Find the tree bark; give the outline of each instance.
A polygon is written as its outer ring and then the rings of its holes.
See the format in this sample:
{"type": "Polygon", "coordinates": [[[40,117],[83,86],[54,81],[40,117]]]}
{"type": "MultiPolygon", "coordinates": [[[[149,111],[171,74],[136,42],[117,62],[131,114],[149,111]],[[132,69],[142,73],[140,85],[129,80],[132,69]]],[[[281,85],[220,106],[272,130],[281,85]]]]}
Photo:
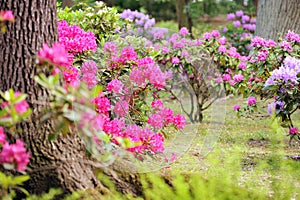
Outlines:
{"type": "Polygon", "coordinates": [[[73,1],[71,0],[63,0],[62,3],[62,8],[69,7],[70,9],[73,5],[73,1]]]}
{"type": "Polygon", "coordinates": [[[52,45],[57,38],[57,28],[56,1],[52,0],[9,0],[0,2],[0,10],[12,10],[15,17],[15,22],[8,25],[6,34],[0,33],[0,90],[5,91],[12,87],[16,91],[20,91],[28,95],[27,99],[33,111],[30,121],[21,123],[17,128],[22,132],[13,135],[22,138],[31,154],[31,158],[27,172],[31,176],[30,180],[26,183],[25,188],[31,193],[39,194],[47,191],[51,188],[62,188],[66,194],[75,190],[99,187],[104,188],[94,174],[90,159],[86,155],[84,145],[80,137],[74,134],[70,134],[65,137],[59,137],[53,141],[48,140],[49,134],[53,133],[53,122],[50,121],[42,125],[38,117],[39,113],[45,108],[41,105],[49,99],[49,93],[34,81],[34,77],[37,73],[36,58],[37,53],[44,43],[52,45]]]}
{"type": "Polygon", "coordinates": [[[189,31],[192,37],[192,20],[189,14],[184,11],[186,5],[187,6],[189,4],[189,0],[176,0],[176,11],[178,27],[180,30],[182,27],[186,27],[189,31]]]}
{"type": "Polygon", "coordinates": [[[255,34],[261,37],[268,39],[272,39],[276,41],[278,38],[278,34],[285,34],[288,30],[292,30],[300,34],[300,1],[298,0],[258,0],[257,23],[256,32],[255,34]]]}

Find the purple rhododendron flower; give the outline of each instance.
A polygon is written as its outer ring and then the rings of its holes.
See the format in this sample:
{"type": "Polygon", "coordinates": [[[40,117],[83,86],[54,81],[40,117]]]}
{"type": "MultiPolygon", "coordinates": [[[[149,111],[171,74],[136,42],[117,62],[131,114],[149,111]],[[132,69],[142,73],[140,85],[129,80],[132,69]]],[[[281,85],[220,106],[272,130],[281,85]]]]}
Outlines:
{"type": "Polygon", "coordinates": [[[179,32],[180,34],[180,35],[184,36],[188,34],[189,33],[187,28],[186,27],[182,27],[179,32]]]}
{"type": "Polygon", "coordinates": [[[230,20],[234,20],[235,18],[235,14],[234,13],[230,13],[227,15],[227,19],[230,20]]]}

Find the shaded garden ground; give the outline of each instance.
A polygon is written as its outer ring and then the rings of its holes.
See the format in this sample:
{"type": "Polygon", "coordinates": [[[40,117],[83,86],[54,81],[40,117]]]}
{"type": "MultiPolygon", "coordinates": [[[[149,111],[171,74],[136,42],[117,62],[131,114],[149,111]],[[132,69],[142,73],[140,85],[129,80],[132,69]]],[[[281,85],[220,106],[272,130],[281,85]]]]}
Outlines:
{"type": "MultiPolygon", "coordinates": [[[[300,164],[295,157],[299,155],[299,143],[293,140],[290,146],[289,142],[288,131],[279,127],[275,122],[268,118],[237,118],[236,114],[233,110],[233,106],[244,101],[241,97],[233,97],[225,101],[223,105],[226,109],[226,115],[224,124],[220,124],[221,130],[216,141],[213,145],[210,152],[206,152],[203,156],[204,141],[207,142],[207,137],[214,132],[210,127],[212,122],[209,117],[211,110],[206,110],[206,118],[202,124],[193,125],[194,129],[197,133],[189,149],[174,163],[170,167],[162,168],[160,172],[180,174],[185,173],[200,174],[209,179],[219,176],[219,180],[223,180],[232,179],[234,184],[254,191],[258,194],[266,194],[265,197],[277,199],[292,195],[298,196],[293,189],[299,188],[299,178],[300,164]]],[[[296,120],[296,124],[299,124],[300,120],[296,120]]]]}

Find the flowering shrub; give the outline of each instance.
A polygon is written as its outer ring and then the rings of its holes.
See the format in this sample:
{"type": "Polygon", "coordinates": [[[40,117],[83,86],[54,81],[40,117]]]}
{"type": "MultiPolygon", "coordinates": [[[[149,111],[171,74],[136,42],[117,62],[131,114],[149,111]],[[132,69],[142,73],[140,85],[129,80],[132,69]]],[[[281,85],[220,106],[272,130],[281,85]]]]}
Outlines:
{"type": "Polygon", "coordinates": [[[85,51],[91,51],[95,52],[96,48],[97,48],[96,39],[95,35],[92,32],[88,31],[86,32],[79,27],[75,25],[73,25],[69,26],[67,22],[65,20],[58,22],[58,31],[59,41],[65,48],[70,54],[75,55],[79,53],[83,53],[85,51]]]}
{"type": "Polygon", "coordinates": [[[120,14],[118,13],[116,8],[112,7],[113,8],[107,7],[102,1],[97,1],[94,7],[83,7],[85,8],[74,11],[67,7],[63,9],[58,8],[58,19],[62,21],[65,20],[71,25],[76,25],[86,31],[92,31],[95,35],[97,39],[97,43],[103,43],[112,35],[118,33],[116,32],[126,26],[126,22],[120,19],[120,14]]]}
{"type": "MultiPolygon", "coordinates": [[[[30,154],[26,150],[24,144],[20,139],[16,139],[16,143],[10,143],[15,137],[11,134],[16,130],[15,125],[30,116],[31,112],[29,105],[26,100],[26,95],[19,92],[15,92],[11,89],[5,92],[0,91],[0,164],[2,169],[14,171],[25,171],[29,162],[30,154]],[[10,134],[11,135],[7,135],[4,131],[4,127],[8,127],[10,134]]],[[[15,190],[19,190],[25,193],[29,193],[25,189],[20,186],[22,184],[30,178],[26,175],[16,176],[6,175],[7,171],[3,171],[5,172],[0,172],[0,190],[1,198],[6,199],[13,199],[15,196],[15,190]]],[[[0,27],[3,35],[6,31],[5,21],[14,22],[14,16],[11,10],[5,11],[0,11],[0,27]]]]}
{"type": "MultiPolygon", "coordinates": [[[[155,58],[159,63],[167,69],[171,69],[174,73],[175,79],[175,83],[182,82],[188,83],[184,90],[189,92],[191,96],[196,95],[197,100],[195,105],[193,98],[190,102],[195,109],[191,109],[190,111],[185,110],[187,114],[192,122],[201,121],[203,117],[202,112],[210,106],[215,101],[224,95],[224,89],[228,94],[236,91],[233,86],[237,83],[241,82],[244,78],[242,72],[246,67],[246,57],[240,55],[235,48],[228,43],[226,38],[221,36],[220,32],[216,30],[204,33],[202,38],[200,38],[193,40],[187,37],[188,36],[188,32],[186,28],[182,28],[179,32],[174,34],[169,38],[160,41],[156,41],[152,44],[155,49],[160,52],[155,58]]],[[[176,96],[176,89],[173,94],[176,96]]],[[[177,88],[175,84],[173,88],[177,88]]]]}
{"type": "Polygon", "coordinates": [[[12,89],[1,94],[2,99],[1,102],[0,126],[0,142],[1,151],[0,154],[0,162],[5,168],[12,169],[16,169],[21,171],[25,170],[27,165],[29,162],[30,154],[26,152],[26,150],[22,141],[18,139],[15,144],[9,144],[9,142],[4,131],[4,126],[11,127],[10,130],[14,130],[14,126],[18,123],[26,118],[31,114],[31,110],[25,98],[27,97],[19,92],[14,92],[12,89]]]}
{"type": "MultiPolygon", "coordinates": [[[[185,117],[178,115],[174,115],[172,110],[166,108],[161,104],[160,109],[151,110],[147,103],[149,98],[158,101],[158,93],[166,86],[167,82],[172,76],[169,72],[163,72],[159,66],[149,57],[142,57],[130,46],[125,46],[119,51],[119,47],[111,41],[104,44],[103,55],[105,59],[101,61],[103,67],[97,66],[97,62],[91,61],[86,61],[79,67],[78,74],[79,80],[85,83],[91,92],[97,89],[96,98],[90,98],[96,94],[85,95],[94,106],[96,113],[81,110],[74,111],[78,96],[71,99],[64,99],[63,105],[69,108],[64,115],[64,119],[77,121],[80,129],[85,130],[88,137],[92,138],[101,148],[103,142],[107,143],[111,142],[115,145],[123,146],[129,151],[139,154],[148,154],[163,153],[164,149],[164,136],[158,132],[168,125],[178,129],[184,128],[185,122],[185,117]],[[79,112],[81,117],[74,119],[71,115],[72,112],[79,112]],[[99,84],[104,85],[103,89],[97,90],[99,84]],[[156,93],[153,97],[147,97],[149,93],[156,93]],[[86,127],[87,123],[94,127],[86,127]],[[123,141],[128,141],[125,146],[123,141]]],[[[66,58],[53,59],[54,54],[45,53],[43,48],[39,54],[42,61],[46,61],[56,66],[68,65],[68,54],[64,53],[58,55],[66,58]]],[[[39,83],[53,91],[58,87],[58,79],[52,77],[58,77],[58,74],[48,77],[41,75],[36,79],[39,83]],[[52,84],[50,79],[57,80],[52,84]]],[[[66,89],[61,89],[66,93],[75,95],[79,92],[84,92],[84,88],[79,85],[75,85],[70,84],[66,89]]],[[[57,49],[57,43],[52,47],[57,49]]],[[[56,91],[52,94],[57,96],[56,91]]],[[[54,101],[61,101],[61,99],[57,99],[54,101]]],[[[78,103],[83,100],[78,99],[78,103]]]]}
{"type": "Polygon", "coordinates": [[[143,35],[151,28],[155,25],[155,20],[154,18],[150,18],[149,15],[136,11],[132,11],[129,9],[127,9],[123,11],[120,16],[121,19],[126,19],[134,23],[134,30],[129,30],[129,32],[125,34],[131,34],[135,35],[135,34],[139,35],[143,35]]]}
{"type": "MultiPolygon", "coordinates": [[[[104,46],[104,55],[106,58],[106,63],[102,66],[105,71],[101,78],[107,82],[106,91],[114,107],[112,112],[117,116],[129,119],[136,124],[148,127],[149,128],[138,128],[134,126],[136,133],[142,132],[134,137],[130,134],[127,136],[131,141],[141,145],[129,149],[138,153],[145,153],[147,150],[154,153],[163,152],[163,137],[161,137],[159,133],[154,132],[172,124],[177,128],[182,129],[185,124],[185,119],[174,115],[172,110],[164,107],[161,101],[157,98],[161,90],[166,87],[168,80],[173,76],[168,72],[163,72],[151,57],[141,57],[132,46],[122,47],[119,54],[117,45],[112,42],[107,42],[104,46]],[[154,98],[153,105],[157,105],[159,103],[160,106],[154,106],[155,110],[151,110],[147,103],[147,98],[154,98]],[[161,147],[152,148],[153,145],[151,141],[155,139],[159,141],[153,141],[156,145],[161,144],[161,147]],[[153,93],[154,95],[149,97],[149,93],[153,93]],[[123,72],[129,72],[128,75],[123,72]]],[[[122,127],[126,129],[124,133],[120,130],[116,132],[112,132],[113,134],[126,136],[128,134],[126,126],[122,127]]],[[[132,125],[128,125],[132,129],[132,125]]]]}
{"type": "Polygon", "coordinates": [[[243,55],[248,55],[248,54],[250,50],[250,44],[251,38],[252,38],[256,28],[256,19],[254,18],[250,18],[252,17],[247,15],[241,10],[234,13],[230,13],[227,15],[227,19],[233,21],[232,24],[226,25],[226,26],[222,28],[222,35],[226,37],[228,41],[232,46],[236,48],[239,53],[243,55]]]}
{"type": "MultiPolygon", "coordinates": [[[[284,38],[277,43],[271,40],[266,40],[257,36],[251,40],[251,45],[253,49],[253,53],[247,57],[247,69],[243,71],[244,73],[245,79],[241,82],[238,85],[239,90],[246,94],[254,94],[259,95],[264,99],[273,99],[273,102],[268,105],[268,113],[273,115],[281,119],[282,125],[284,127],[288,127],[292,139],[299,134],[294,126],[291,116],[299,107],[299,87],[298,83],[300,68],[300,56],[299,51],[300,45],[300,36],[292,31],[288,31],[284,38]]],[[[240,109],[235,109],[241,114],[244,111],[240,109]]],[[[252,103],[247,102],[250,107],[252,103]]]]}

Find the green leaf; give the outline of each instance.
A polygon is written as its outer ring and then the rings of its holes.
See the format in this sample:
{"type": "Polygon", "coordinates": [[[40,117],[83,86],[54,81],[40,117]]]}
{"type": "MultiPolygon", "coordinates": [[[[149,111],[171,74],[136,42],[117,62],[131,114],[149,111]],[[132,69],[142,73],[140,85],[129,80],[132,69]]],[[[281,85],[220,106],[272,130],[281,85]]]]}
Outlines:
{"type": "Polygon", "coordinates": [[[24,182],[30,179],[31,178],[27,175],[23,175],[21,176],[17,176],[13,178],[13,183],[16,185],[22,184],[24,182]]]}

